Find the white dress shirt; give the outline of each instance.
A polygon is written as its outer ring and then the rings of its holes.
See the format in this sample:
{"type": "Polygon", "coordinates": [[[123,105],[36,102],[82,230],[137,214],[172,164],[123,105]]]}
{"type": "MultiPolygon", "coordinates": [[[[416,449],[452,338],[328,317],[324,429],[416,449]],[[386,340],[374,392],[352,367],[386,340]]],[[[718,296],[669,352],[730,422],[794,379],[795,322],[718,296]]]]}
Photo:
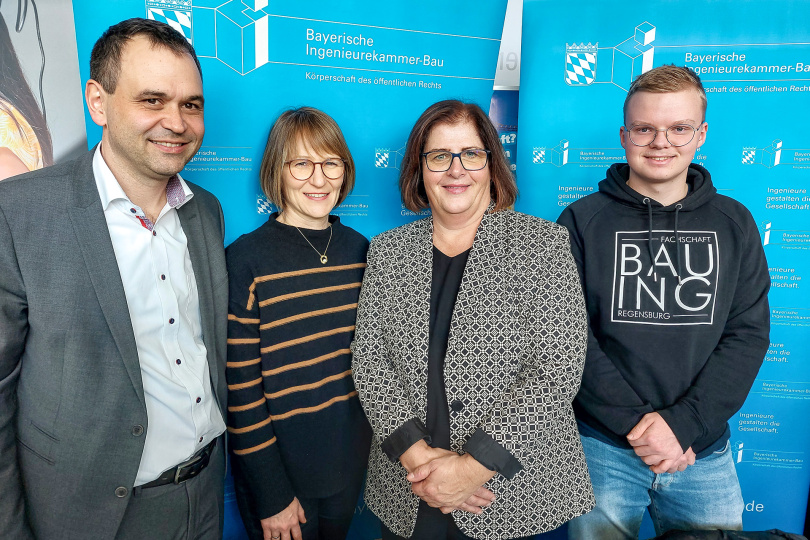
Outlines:
{"type": "Polygon", "coordinates": [[[164,471],[184,461],[225,431],[225,425],[212,389],[205,345],[203,343],[198,293],[185,235],[176,210],[194,195],[179,175],[167,186],[167,202],[154,223],[150,222],[141,208],[130,201],[102,157],[100,144],[94,155],[93,170],[123,284],[138,352],[148,419],[145,444],[135,484],[141,485],[155,479],[164,471]]]}

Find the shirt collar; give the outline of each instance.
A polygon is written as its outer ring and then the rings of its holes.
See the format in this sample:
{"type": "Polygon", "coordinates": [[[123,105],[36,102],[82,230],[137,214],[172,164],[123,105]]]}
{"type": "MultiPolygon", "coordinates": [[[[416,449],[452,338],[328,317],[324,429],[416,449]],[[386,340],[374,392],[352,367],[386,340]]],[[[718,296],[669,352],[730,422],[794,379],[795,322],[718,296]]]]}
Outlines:
{"type": "MultiPolygon", "coordinates": [[[[130,202],[127,196],[108,166],[101,153],[101,142],[94,151],[93,164],[93,171],[103,210],[105,211],[114,200],[122,200],[130,202]]],[[[178,173],[170,178],[166,188],[167,203],[172,208],[179,208],[193,197],[193,192],[178,173]]]]}

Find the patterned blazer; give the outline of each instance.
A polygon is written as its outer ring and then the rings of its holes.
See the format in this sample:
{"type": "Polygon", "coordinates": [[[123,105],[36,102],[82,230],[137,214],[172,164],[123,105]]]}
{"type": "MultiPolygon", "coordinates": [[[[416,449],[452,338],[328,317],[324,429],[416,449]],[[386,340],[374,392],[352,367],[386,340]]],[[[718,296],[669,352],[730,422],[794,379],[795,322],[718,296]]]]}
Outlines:
{"type": "MultiPolygon", "coordinates": [[[[524,467],[510,481],[498,473],[485,485],[496,494],[496,501],[479,516],[458,510],[452,516],[461,530],[469,536],[488,539],[520,537],[551,530],[594,507],[594,499],[571,405],[579,386],[587,343],[586,313],[582,293],[566,230],[544,220],[507,210],[483,215],[468,259],[452,318],[444,371],[448,402],[460,400],[464,408],[450,413],[451,449],[458,452],[478,427],[516,457],[524,467]]],[[[426,218],[381,234],[372,240],[360,298],[353,354],[353,375],[362,403],[374,431],[365,496],[368,506],[396,534],[409,537],[415,525],[418,504],[401,463],[389,461],[380,444],[407,421],[416,418],[426,423],[430,291],[432,272],[432,218],[426,218]]]]}

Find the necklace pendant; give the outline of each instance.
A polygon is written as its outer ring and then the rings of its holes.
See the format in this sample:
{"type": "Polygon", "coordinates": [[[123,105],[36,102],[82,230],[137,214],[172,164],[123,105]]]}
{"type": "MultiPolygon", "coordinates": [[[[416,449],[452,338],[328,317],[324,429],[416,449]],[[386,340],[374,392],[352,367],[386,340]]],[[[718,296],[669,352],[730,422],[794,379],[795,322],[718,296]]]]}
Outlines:
{"type": "Polygon", "coordinates": [[[312,244],[303,232],[297,227],[295,227],[298,232],[316,253],[320,256],[320,260],[321,264],[327,264],[328,260],[326,253],[328,250],[330,242],[331,244],[332,234],[331,223],[329,226],[330,233],[328,242],[323,254],[320,253],[312,244]]]}

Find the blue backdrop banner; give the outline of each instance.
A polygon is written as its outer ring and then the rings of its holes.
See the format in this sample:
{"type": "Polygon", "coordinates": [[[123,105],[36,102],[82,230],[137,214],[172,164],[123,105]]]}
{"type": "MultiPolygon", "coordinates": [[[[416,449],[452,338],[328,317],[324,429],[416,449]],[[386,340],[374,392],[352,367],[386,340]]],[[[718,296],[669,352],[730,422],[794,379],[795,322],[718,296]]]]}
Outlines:
{"type": "MultiPolygon", "coordinates": [[[[74,0],[74,11],[82,81],[89,77],[88,59],[93,43],[107,26],[130,17],[147,17],[167,22],[191,39],[202,63],[206,104],[206,134],[203,146],[183,175],[218,195],[226,215],[227,243],[262,223],[270,209],[259,188],[258,171],[266,139],[273,120],[286,108],[305,105],[318,107],[334,117],[343,130],[357,165],[357,182],[353,193],[337,211],[344,222],[369,236],[414,219],[401,205],[396,184],[399,164],[409,129],[428,104],[453,96],[478,102],[486,109],[490,101],[507,0],[488,2],[471,10],[463,0],[445,0],[417,5],[404,0],[378,2],[369,0],[338,3],[322,0],[293,1],[241,0],[117,0],[99,11],[97,1],[74,0]]],[[[100,139],[100,130],[87,116],[88,141],[92,146],[100,139]]]]}
{"type": "Polygon", "coordinates": [[[569,203],[594,191],[611,163],[626,161],[619,140],[623,101],[632,80],[641,73],[661,64],[685,65],[701,76],[708,95],[708,139],[694,160],[708,168],[719,191],[744,203],[760,225],[773,285],[770,295],[772,328],[771,346],[753,388],[741,411],[730,420],[731,439],[745,502],[744,525],[749,531],[776,527],[799,533],[803,528],[810,476],[807,452],[810,442],[807,418],[810,413],[810,307],[810,229],[810,138],[804,125],[810,94],[810,6],[805,2],[736,1],[623,3],[583,0],[564,4],[540,0],[525,0],[524,9],[518,152],[519,185],[522,195],[517,209],[554,220],[569,203]]]}
{"type": "MultiPolygon", "coordinates": [[[[275,118],[286,108],[308,105],[329,113],[340,124],[356,162],[357,182],[353,192],[336,212],[343,222],[369,237],[416,218],[402,206],[397,185],[398,168],[410,128],[424,109],[432,103],[452,97],[475,101],[487,110],[491,97],[507,0],[489,1],[473,8],[464,0],[443,0],[416,4],[405,0],[336,2],[321,0],[120,0],[106,3],[102,10],[95,0],[74,0],[73,4],[82,83],[89,79],[89,55],[94,42],[108,26],[131,17],[146,17],[166,22],[184,34],[194,44],[204,72],[206,136],[201,150],[181,174],[214,193],[222,203],[226,221],[226,244],[259,226],[273,210],[259,188],[258,173],[266,139],[275,118]]],[[[350,538],[368,539],[379,538],[379,525],[361,501],[350,538]]],[[[227,507],[226,538],[242,538],[230,484],[226,495],[227,507]]],[[[101,131],[86,114],[88,144],[93,147],[100,139],[101,131]]]]}

